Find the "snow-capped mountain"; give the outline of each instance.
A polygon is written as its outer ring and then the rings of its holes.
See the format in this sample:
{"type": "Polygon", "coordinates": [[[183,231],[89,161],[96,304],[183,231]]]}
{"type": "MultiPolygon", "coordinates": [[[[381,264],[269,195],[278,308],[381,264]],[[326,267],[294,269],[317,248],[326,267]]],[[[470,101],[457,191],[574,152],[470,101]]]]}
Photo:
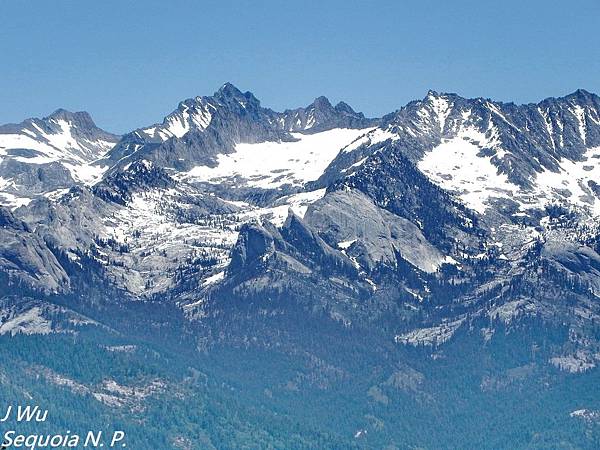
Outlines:
{"type": "MultiPolygon", "coordinates": [[[[75,262],[82,257],[98,260],[113,283],[133,295],[151,295],[171,289],[181,275],[180,270],[190,264],[197,269],[200,285],[211,285],[209,278],[223,273],[230,259],[229,252],[236,241],[239,228],[244,222],[263,218],[279,225],[283,224],[291,208],[302,216],[309,203],[322,196],[325,189],[305,191],[306,182],[315,181],[340,150],[370,129],[375,122],[342,105],[336,110],[322,98],[307,108],[306,116],[315,117],[313,126],[298,125],[293,133],[284,129],[287,115],[300,114],[301,108],[289,113],[277,113],[262,107],[251,93],[244,93],[227,83],[212,97],[200,97],[182,102],[177,110],[166,117],[162,124],[137,130],[124,136],[95,166],[104,168],[113,164],[100,181],[90,187],[79,186],[57,198],[40,198],[18,212],[19,216],[34,224],[37,233],[75,262]],[[200,119],[205,110],[212,110],[210,119],[200,119]],[[185,128],[185,133],[173,128],[174,122],[185,128]],[[177,170],[174,166],[191,166],[191,170],[177,170]],[[360,128],[331,128],[339,124],[360,128]],[[163,166],[164,157],[175,163],[163,166]],[[144,144],[130,144],[138,140],[144,144]]],[[[56,286],[68,286],[55,279],[56,286]]]]}
{"type": "MultiPolygon", "coordinates": [[[[140,341],[149,340],[181,358],[187,370],[207,355],[224,359],[219,377],[233,376],[232,386],[215,383],[239,398],[249,370],[235,378],[227,352],[257,351],[257,390],[265,399],[265,410],[289,411],[285,398],[307,396],[346,392],[353,395],[331,396],[349,414],[348,427],[360,427],[350,440],[366,439],[367,448],[379,448],[377,437],[398,428],[398,417],[389,411],[414,399],[411,408],[453,407],[442,387],[447,379],[472,377],[476,394],[493,397],[515,388],[542,386],[541,399],[550,402],[546,389],[594,376],[600,363],[600,97],[581,90],[565,97],[521,105],[433,92],[379,119],[368,119],[344,103],[334,106],[322,96],[306,107],[277,112],[262,106],[253,94],[226,84],[212,96],[186,99],[162,121],[118,137],[97,129],[87,114],[59,111],[46,118],[0,127],[0,284],[0,336],[78,336],[91,327],[93,338],[104,335],[103,351],[135,357],[140,341]]],[[[178,386],[146,380],[128,390],[106,380],[95,383],[67,380],[46,366],[33,372],[115,410],[132,404],[142,412],[147,399],[143,386],[156,386],[174,404],[185,397],[178,386]]],[[[599,409],[585,396],[586,404],[570,404],[560,415],[592,423],[582,412],[599,409]]],[[[203,378],[192,370],[182,383],[203,378]]]]}
{"type": "Polygon", "coordinates": [[[352,107],[344,102],[339,102],[337,105],[333,106],[326,97],[322,96],[315,99],[313,103],[306,107],[292,110],[287,110],[283,113],[278,115],[278,122],[283,129],[290,132],[315,132],[324,131],[334,128],[366,128],[377,123],[377,120],[369,119],[365,118],[363,114],[355,112],[352,107]]]}
{"type": "Polygon", "coordinates": [[[0,126],[0,197],[5,205],[14,207],[26,204],[33,198],[40,195],[55,195],[76,184],[92,184],[100,179],[103,173],[109,167],[93,163],[108,152],[118,142],[118,136],[109,133],[97,127],[88,113],[84,112],[72,113],[63,109],[59,109],[44,119],[28,119],[19,124],[9,124],[0,126]]]}
{"type": "MultiPolygon", "coordinates": [[[[548,99],[536,105],[516,105],[430,92],[423,100],[414,102],[381,119],[367,119],[343,103],[334,107],[322,97],[308,107],[278,113],[263,107],[253,95],[226,84],[212,96],[186,100],[161,123],[126,134],[107,154],[110,136],[96,128],[85,113],[58,112],[43,121],[27,121],[20,125],[21,140],[33,129],[42,134],[42,123],[46,124],[45,144],[31,141],[27,146],[48,146],[45,158],[57,157],[66,168],[74,161],[80,161],[79,172],[73,170],[73,185],[82,180],[83,168],[94,167],[98,172],[113,165],[93,188],[80,187],[59,199],[41,199],[18,213],[62,251],[87,254],[101,242],[111,242],[120,250],[137,247],[143,259],[156,252],[164,254],[165,242],[181,240],[183,228],[201,247],[215,231],[206,223],[220,223],[215,246],[202,250],[218,254],[220,273],[224,273],[240,224],[260,217],[282,227],[291,207],[300,222],[306,216],[307,224],[335,250],[349,256],[368,282],[377,285],[370,277],[378,266],[396,267],[399,256],[415,270],[434,274],[444,265],[460,265],[497,247],[516,227],[525,240],[541,239],[539,228],[548,224],[547,207],[554,206],[575,210],[593,222],[600,206],[595,179],[599,158],[599,102],[596,96],[582,90],[561,99],[548,99]],[[135,239],[144,223],[171,223],[162,242],[135,239]],[[50,138],[50,130],[62,132],[64,149],[49,153],[59,138],[50,138]],[[88,230],[80,225],[89,220],[88,230]]],[[[108,269],[143,274],[133,292],[142,292],[153,272],[136,257],[131,264],[108,264],[108,269]]],[[[197,253],[198,248],[177,245],[171,281],[154,284],[168,290],[174,281],[176,268],[197,253]]],[[[124,272],[114,279],[133,280],[124,272]]],[[[200,270],[208,276],[218,270],[200,270]]],[[[11,195],[7,183],[3,195],[11,195]]],[[[5,133],[16,128],[2,127],[5,133]]]]}
{"type": "Polygon", "coordinates": [[[546,99],[538,104],[522,105],[506,104],[484,99],[467,100],[453,94],[438,94],[432,91],[421,101],[413,102],[383,119],[383,125],[367,134],[344,152],[333,162],[323,179],[324,183],[336,176],[360,170],[360,166],[368,162],[368,157],[389,143],[395,146],[434,182],[449,191],[455,192],[468,207],[483,214],[489,203],[500,199],[509,200],[522,209],[536,208],[557,201],[579,206],[596,214],[600,205],[597,185],[599,152],[600,98],[580,89],[573,94],[559,99],[546,99]]]}
{"type": "Polygon", "coordinates": [[[269,142],[294,142],[299,139],[290,133],[296,132],[306,134],[338,129],[363,129],[373,125],[376,121],[365,119],[363,115],[355,112],[343,102],[334,108],[325,98],[319,98],[306,108],[278,113],[261,106],[259,100],[250,92],[243,93],[230,83],[226,83],[212,97],[198,97],[181,102],[176,110],[165,118],[162,124],[157,124],[126,134],[115,148],[107,155],[107,159],[115,163],[120,167],[135,159],[146,159],[157,163],[166,168],[172,168],[178,171],[190,170],[199,166],[213,167],[218,164],[217,156],[235,153],[239,144],[255,144],[269,142]]]}

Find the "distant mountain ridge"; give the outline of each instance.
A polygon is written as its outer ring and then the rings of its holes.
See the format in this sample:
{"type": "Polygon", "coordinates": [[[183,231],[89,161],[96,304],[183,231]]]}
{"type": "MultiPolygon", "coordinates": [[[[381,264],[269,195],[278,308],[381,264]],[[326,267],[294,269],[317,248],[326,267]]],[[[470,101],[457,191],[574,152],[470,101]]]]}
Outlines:
{"type": "MultiPolygon", "coordinates": [[[[95,184],[91,194],[126,207],[140,194],[156,191],[205,192],[248,210],[247,218],[270,215],[277,225],[282,225],[290,205],[302,219],[308,208],[310,217],[318,217],[311,212],[347,190],[363,194],[378,207],[412,223],[438,251],[438,258],[457,258],[447,253],[460,233],[474,238],[473,245],[481,240],[474,224],[494,212],[497,221],[538,223],[548,205],[559,203],[595,217],[600,208],[597,182],[600,166],[597,148],[600,144],[600,98],[582,89],[568,96],[520,106],[483,99],[464,99],[455,94],[439,94],[431,90],[423,100],[415,101],[381,119],[367,119],[342,102],[334,107],[322,96],[307,107],[277,113],[261,106],[255,96],[226,82],[212,97],[198,97],[184,101],[160,123],[133,131],[119,139],[97,128],[88,114],[59,110],[42,120],[31,119],[20,124],[0,126],[0,136],[28,139],[32,147],[51,148],[58,135],[66,147],[32,162],[19,152],[40,150],[6,149],[0,167],[4,167],[2,195],[14,200],[8,206],[28,203],[35,194],[49,197],[48,201],[40,199],[30,211],[53,209],[53,196],[62,196],[71,186],[95,184]],[[8,169],[17,165],[25,169],[10,179],[8,169]],[[22,202],[16,197],[24,192],[28,195],[22,202]]],[[[331,230],[312,219],[312,223],[334,248],[333,229],[341,241],[358,231],[341,230],[337,219],[320,215],[318,220],[333,226],[331,230]]],[[[383,249],[362,231],[368,247],[364,248],[365,264],[372,268],[378,263],[372,258],[383,249]]],[[[396,238],[389,238],[389,248],[398,251],[396,238]]],[[[342,202],[364,201],[352,194],[342,202]]],[[[32,218],[31,212],[22,212],[22,216],[32,218]]],[[[386,256],[393,266],[395,256],[386,256]]],[[[67,201],[77,201],[77,193],[67,201]]]]}
{"type": "Polygon", "coordinates": [[[87,114],[58,111],[48,117],[0,127],[0,337],[12,345],[0,346],[17,363],[0,371],[0,391],[28,400],[31,392],[71,401],[56,408],[70,417],[73,404],[133,423],[142,439],[156,432],[164,448],[242,448],[501,448],[514,441],[514,448],[547,448],[549,443],[564,442],[575,448],[598,448],[600,399],[596,394],[600,351],[600,98],[587,90],[525,106],[432,92],[379,119],[366,118],[343,102],[334,106],[322,96],[306,107],[277,112],[262,106],[256,97],[227,83],[212,96],[186,99],[161,122],[116,137],[97,128],[87,114]],[[168,423],[157,424],[155,411],[173,411],[168,423]],[[73,371],[60,362],[72,356],[79,363],[73,371]]]}
{"type": "MultiPolygon", "coordinates": [[[[132,298],[170,294],[180,305],[201,304],[201,308],[218,307],[221,296],[273,296],[273,287],[299,302],[306,291],[321,305],[320,292],[328,292],[336,301],[321,304],[326,310],[342,299],[350,305],[370,297],[374,302],[373,310],[361,312],[369,316],[395,298],[435,299],[450,283],[464,286],[459,294],[466,299],[484,284],[506,285],[510,273],[526,276],[532,249],[538,248],[553,271],[572,273],[571,258],[584,261],[575,276],[595,296],[600,283],[596,278],[600,177],[600,98],[582,89],[564,97],[521,106],[433,92],[380,119],[368,119],[342,102],[335,107],[323,96],[307,107],[278,113],[263,107],[255,96],[226,82],[213,96],[184,100],[163,122],[117,137],[97,128],[87,113],[70,113],[61,109],[46,118],[0,127],[0,138],[27,143],[32,149],[5,148],[0,167],[22,164],[35,180],[3,176],[3,196],[29,196],[13,214],[28,227],[16,227],[6,239],[5,258],[11,283],[20,280],[35,290],[49,285],[54,292],[72,292],[80,275],[74,266],[61,267],[60,258],[95,261],[96,276],[132,298]],[[9,250],[9,240],[24,239],[51,266],[44,268],[30,251],[9,250]],[[207,297],[215,299],[208,303],[197,299],[207,297]],[[96,174],[84,179],[81,173],[96,174]]],[[[346,324],[358,320],[352,308],[328,312],[346,324]]],[[[461,323],[462,316],[449,309],[443,319],[461,323]]]]}

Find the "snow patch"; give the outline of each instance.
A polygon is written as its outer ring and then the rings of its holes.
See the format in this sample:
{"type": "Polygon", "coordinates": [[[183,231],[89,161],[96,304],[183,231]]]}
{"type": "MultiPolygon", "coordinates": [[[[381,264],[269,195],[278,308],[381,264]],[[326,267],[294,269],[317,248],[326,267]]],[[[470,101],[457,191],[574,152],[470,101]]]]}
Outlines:
{"type": "Polygon", "coordinates": [[[582,140],[584,144],[586,144],[587,138],[586,134],[585,117],[585,110],[579,105],[574,105],[572,113],[573,112],[578,122],[579,133],[582,140]]]}
{"type": "Polygon", "coordinates": [[[387,130],[380,128],[371,129],[364,134],[360,136],[343,148],[342,152],[347,153],[351,152],[356,149],[363,145],[369,146],[385,141],[389,139],[398,140],[398,135],[387,130]]]}
{"type": "Polygon", "coordinates": [[[600,180],[600,147],[595,147],[587,150],[580,161],[574,161],[563,159],[559,161],[560,169],[557,173],[547,170],[537,175],[535,180],[537,203],[547,204],[559,199],[590,210],[595,215],[600,215],[600,201],[588,186],[588,180],[600,180]]]}
{"type": "Polygon", "coordinates": [[[351,239],[353,240],[344,241],[340,242],[337,244],[339,248],[344,249],[344,250],[349,248],[357,239],[351,239]]]}
{"type": "Polygon", "coordinates": [[[347,129],[336,129],[309,135],[297,133],[292,133],[293,137],[299,140],[292,142],[267,142],[252,144],[237,144],[235,153],[218,155],[217,167],[197,166],[181,176],[187,181],[217,183],[236,180],[238,186],[243,185],[259,188],[270,189],[278,188],[284,185],[300,186],[307,182],[318,179],[340,150],[359,136],[364,134],[365,130],[347,129]]]}
{"type": "Polygon", "coordinates": [[[207,286],[211,284],[214,284],[224,279],[225,275],[225,271],[222,271],[210,276],[203,281],[202,286],[207,286]]]}
{"type": "Polygon", "coordinates": [[[452,109],[451,105],[446,98],[432,95],[430,98],[430,102],[440,128],[441,133],[444,131],[446,122],[449,115],[452,109]]]}
{"type": "MultiPolygon", "coordinates": [[[[518,190],[517,186],[509,182],[506,175],[499,173],[498,169],[491,161],[491,157],[479,155],[481,148],[471,141],[466,139],[467,135],[463,135],[443,142],[425,155],[418,164],[418,168],[424,173],[435,183],[445,189],[456,192],[461,200],[470,208],[482,213],[489,207],[488,203],[491,198],[512,198],[518,190]]],[[[479,139],[480,143],[485,141],[485,137],[480,134],[479,139]]]]}

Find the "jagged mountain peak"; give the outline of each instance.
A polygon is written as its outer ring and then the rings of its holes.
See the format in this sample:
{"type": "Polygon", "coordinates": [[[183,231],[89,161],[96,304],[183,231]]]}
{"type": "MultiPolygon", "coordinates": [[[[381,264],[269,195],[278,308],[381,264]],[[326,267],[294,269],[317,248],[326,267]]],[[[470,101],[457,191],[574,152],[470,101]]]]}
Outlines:
{"type": "Polygon", "coordinates": [[[46,117],[44,119],[67,119],[71,120],[77,118],[84,118],[89,120],[93,122],[91,115],[86,111],[81,111],[73,112],[64,108],[58,108],[46,117]]]}
{"type": "Polygon", "coordinates": [[[424,99],[425,100],[438,98],[442,97],[446,97],[450,94],[442,93],[432,89],[429,89],[424,99]]]}
{"type": "Polygon", "coordinates": [[[26,204],[34,198],[41,195],[50,195],[69,188],[75,184],[92,184],[100,178],[106,167],[97,166],[92,163],[103,156],[119,141],[120,136],[104,131],[95,124],[89,113],[83,111],[73,112],[60,108],[44,118],[29,118],[18,124],[9,124],[0,126],[0,178],[2,185],[0,192],[0,201],[14,208],[26,204]]]}
{"type": "MultiPolygon", "coordinates": [[[[161,123],[156,123],[150,126],[138,129],[124,136],[123,143],[134,142],[137,146],[147,142],[159,143],[175,138],[179,139],[191,131],[196,132],[203,132],[208,128],[215,117],[219,117],[223,120],[232,119],[232,116],[238,115],[245,111],[251,111],[255,114],[268,113],[272,111],[261,108],[259,100],[249,91],[244,93],[231,83],[227,82],[211,96],[198,96],[186,99],[180,102],[175,110],[166,116],[161,123]]],[[[115,155],[122,157],[124,153],[122,149],[115,149],[115,155]]]]}
{"type": "Polygon", "coordinates": [[[313,109],[321,113],[332,114],[342,114],[348,116],[360,117],[364,117],[363,113],[357,112],[347,103],[343,101],[338,102],[334,107],[329,99],[325,96],[319,96],[309,105],[303,109],[308,110],[313,109]]]}
{"type": "Polygon", "coordinates": [[[60,127],[55,126],[61,120],[74,127],[74,132],[85,133],[98,133],[107,137],[118,138],[118,135],[105,131],[97,126],[89,112],[85,111],[81,111],[73,112],[63,108],[59,108],[47,115],[41,118],[35,117],[28,118],[19,123],[11,123],[0,126],[0,134],[18,133],[25,128],[35,132],[45,132],[55,134],[61,131],[60,127]],[[42,130],[38,130],[41,126],[42,130]]]}
{"type": "Polygon", "coordinates": [[[244,95],[241,90],[237,88],[234,84],[230,82],[226,82],[215,92],[215,96],[222,96],[237,97],[242,96],[244,95]]]}
{"type": "MultiPolygon", "coordinates": [[[[570,100],[587,101],[592,99],[596,99],[600,98],[597,95],[582,88],[578,88],[578,89],[571,93],[557,99],[558,100],[564,99],[565,100],[570,100]]],[[[554,98],[549,98],[552,99],[554,98]]]]}
{"type": "Polygon", "coordinates": [[[181,102],[177,110],[165,117],[163,123],[136,130],[124,136],[120,143],[109,154],[107,160],[112,165],[116,163],[121,167],[134,159],[149,159],[167,167],[173,167],[179,170],[189,170],[198,166],[215,166],[217,155],[234,153],[238,144],[252,144],[266,142],[290,142],[298,140],[291,133],[311,134],[336,129],[362,129],[378,124],[378,119],[366,119],[362,113],[356,113],[347,103],[340,103],[334,108],[326,97],[318,97],[308,107],[285,111],[281,113],[262,107],[259,100],[249,91],[244,93],[230,83],[226,83],[211,97],[197,97],[181,102]]]}
{"type": "MultiPolygon", "coordinates": [[[[336,111],[352,115],[357,113],[356,112],[350,105],[343,101],[341,101],[336,104],[334,108],[336,111]]],[[[358,113],[361,114],[363,113],[358,113]]]]}
{"type": "Polygon", "coordinates": [[[63,108],[59,108],[49,115],[42,119],[44,122],[59,121],[61,120],[76,127],[78,132],[82,133],[89,132],[87,133],[99,132],[109,134],[113,136],[117,136],[106,132],[97,126],[89,112],[85,111],[72,112],[63,108]]]}
{"type": "MultiPolygon", "coordinates": [[[[452,92],[446,92],[430,89],[421,102],[425,102],[437,99],[455,100],[467,104],[479,104],[483,105],[488,104],[503,107],[507,106],[518,107],[538,106],[543,104],[568,101],[587,101],[596,99],[600,99],[596,94],[585,89],[579,88],[573,92],[562,96],[554,97],[548,97],[542,100],[526,103],[517,103],[513,101],[507,101],[486,97],[468,97],[452,92]]],[[[404,109],[412,104],[421,103],[412,101],[400,109],[404,109]]]]}
{"type": "Polygon", "coordinates": [[[372,132],[342,153],[333,161],[324,179],[335,173],[345,175],[368,168],[366,157],[378,151],[398,151],[408,157],[439,185],[450,191],[458,192],[468,206],[480,212],[485,211],[490,199],[499,199],[521,205],[524,209],[543,206],[548,202],[558,201],[572,204],[597,214],[600,207],[596,186],[600,140],[600,102],[597,96],[583,89],[563,97],[546,99],[538,103],[522,104],[509,103],[482,98],[465,98],[455,94],[441,94],[431,90],[423,100],[411,102],[399,110],[385,117],[381,128],[372,132]]]}
{"type": "Polygon", "coordinates": [[[260,108],[260,101],[255,97],[253,93],[249,91],[243,92],[230,82],[226,82],[214,95],[214,99],[222,103],[229,104],[233,103],[236,106],[240,106],[245,109],[246,107],[260,108]]]}
{"type": "Polygon", "coordinates": [[[328,98],[324,96],[320,96],[316,98],[310,106],[312,106],[319,109],[331,109],[333,108],[328,98]]]}
{"type": "MultiPolygon", "coordinates": [[[[437,91],[438,90],[429,89],[426,94],[422,101],[424,102],[433,100],[438,99],[444,99],[449,100],[460,99],[467,100],[458,94],[453,92],[437,91]]],[[[483,100],[481,99],[471,99],[474,100],[483,100]]]]}
{"type": "Polygon", "coordinates": [[[549,97],[538,102],[520,104],[491,98],[477,97],[465,97],[456,93],[444,92],[439,92],[435,90],[429,90],[423,99],[411,101],[394,112],[387,115],[383,118],[383,123],[388,123],[419,115],[423,118],[422,108],[436,109],[440,107],[457,108],[456,113],[462,114],[466,120],[471,120],[476,116],[480,119],[486,119],[486,116],[493,116],[501,120],[503,115],[505,120],[511,115],[527,115],[532,109],[553,107],[562,108],[569,105],[580,106],[587,106],[597,109],[600,105],[600,97],[583,89],[579,89],[562,97],[549,97]]]}
{"type": "Polygon", "coordinates": [[[335,128],[366,128],[375,124],[379,123],[379,119],[368,119],[361,113],[357,112],[345,102],[340,102],[334,107],[326,96],[318,96],[312,103],[305,107],[292,110],[286,110],[281,116],[281,120],[286,131],[312,133],[319,132],[335,128]]]}

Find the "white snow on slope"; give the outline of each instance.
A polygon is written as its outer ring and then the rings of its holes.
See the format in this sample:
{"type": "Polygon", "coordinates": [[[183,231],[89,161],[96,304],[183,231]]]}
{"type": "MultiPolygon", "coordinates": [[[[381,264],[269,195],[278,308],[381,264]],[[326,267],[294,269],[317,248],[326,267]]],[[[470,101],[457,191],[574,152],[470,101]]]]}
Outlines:
{"type": "Polygon", "coordinates": [[[189,125],[186,120],[186,115],[184,112],[183,117],[172,117],[168,119],[166,128],[164,131],[179,138],[185,135],[189,130],[189,125]]]}
{"type": "Polygon", "coordinates": [[[208,285],[216,283],[224,279],[225,275],[225,271],[222,271],[208,277],[203,281],[202,286],[208,286],[208,285]]]}
{"type": "Polygon", "coordinates": [[[0,156],[6,156],[9,149],[32,149],[41,154],[31,157],[13,157],[18,161],[34,164],[40,164],[60,160],[66,160],[71,162],[84,164],[100,156],[114,146],[113,142],[99,140],[94,142],[86,140],[79,141],[73,137],[71,124],[65,120],[52,120],[61,128],[61,133],[47,133],[33,122],[33,127],[37,130],[36,134],[26,129],[20,134],[0,134],[0,156]]]}
{"type": "Polygon", "coordinates": [[[88,185],[93,185],[97,183],[102,177],[109,167],[108,165],[101,166],[94,164],[90,164],[76,165],[68,163],[62,163],[70,172],[74,180],[82,183],[88,185]]]}
{"type": "Polygon", "coordinates": [[[198,104],[193,107],[182,105],[183,110],[177,110],[165,118],[163,124],[158,124],[138,131],[152,138],[163,140],[163,141],[173,137],[181,138],[193,128],[202,131],[208,127],[212,119],[212,114],[211,109],[215,109],[213,105],[207,104],[201,104],[201,99],[197,98],[198,104]]]}
{"type": "MultiPolygon", "coordinates": [[[[38,165],[59,162],[69,171],[72,178],[77,182],[89,185],[95,184],[109,167],[92,164],[95,160],[100,157],[113,147],[116,143],[103,140],[89,140],[85,138],[75,138],[74,133],[74,125],[65,119],[49,119],[48,123],[52,128],[53,132],[43,129],[35,120],[30,123],[33,130],[25,128],[15,133],[0,133],[0,162],[8,159],[33,166],[38,165]]],[[[21,187],[16,185],[13,180],[13,184],[7,183],[0,185],[0,199],[4,205],[13,208],[29,203],[32,199],[27,195],[16,194],[22,191],[21,187]]]]}
{"type": "Polygon", "coordinates": [[[507,153],[499,145],[492,128],[486,135],[470,128],[459,130],[458,137],[443,140],[441,144],[425,154],[422,160],[418,162],[418,168],[440,187],[455,193],[466,206],[480,213],[484,213],[489,206],[491,200],[497,198],[506,198],[520,203],[522,210],[541,208],[554,202],[565,203],[586,209],[595,215],[600,215],[600,201],[588,184],[590,180],[600,184],[600,147],[589,148],[580,161],[561,159],[559,172],[547,170],[536,175],[533,181],[534,188],[526,190],[510,182],[506,174],[500,173],[498,168],[492,162],[492,157],[501,158],[507,153]],[[485,156],[481,153],[483,149],[491,149],[496,152],[492,156],[485,156]]]}
{"type": "Polygon", "coordinates": [[[283,197],[277,200],[272,207],[253,208],[248,210],[240,215],[240,219],[245,221],[252,220],[267,220],[277,226],[282,226],[287,218],[290,210],[298,217],[303,218],[309,205],[323,197],[327,189],[320,189],[308,192],[303,192],[283,197]]]}
{"type": "Polygon", "coordinates": [[[457,137],[443,142],[425,155],[423,159],[418,163],[418,168],[428,176],[431,180],[445,189],[458,193],[460,199],[469,207],[481,213],[485,212],[490,197],[512,197],[518,190],[517,186],[509,182],[506,175],[498,173],[498,169],[491,161],[491,157],[480,156],[481,147],[461,137],[457,137]]]}
{"type": "Polygon", "coordinates": [[[339,248],[345,250],[347,249],[358,240],[356,238],[354,239],[338,242],[338,244],[337,244],[339,248]]]}
{"type": "Polygon", "coordinates": [[[585,111],[580,105],[575,105],[572,112],[576,116],[578,123],[579,133],[582,140],[585,145],[587,139],[585,121],[585,111]]]}
{"type": "MultiPolygon", "coordinates": [[[[259,207],[240,201],[230,202],[242,209],[234,213],[222,214],[214,214],[207,217],[182,222],[163,209],[166,204],[176,204],[180,202],[180,194],[174,189],[146,191],[134,194],[127,206],[119,206],[112,215],[105,217],[100,237],[105,239],[109,238],[128,247],[126,252],[112,252],[107,248],[103,250],[107,265],[109,260],[118,263],[110,267],[116,281],[122,287],[135,294],[162,292],[172,286],[175,270],[181,264],[203,255],[216,258],[216,265],[211,268],[211,275],[204,279],[203,286],[219,282],[224,274],[223,270],[229,262],[230,250],[237,240],[241,223],[254,221],[261,222],[269,221],[278,226],[282,225],[287,217],[290,209],[298,216],[303,217],[309,204],[325,195],[325,189],[295,194],[280,198],[272,207],[259,207]]],[[[184,210],[189,206],[181,202],[179,206],[184,210]]]]}
{"type": "MultiPolygon", "coordinates": [[[[133,294],[152,293],[163,291],[172,286],[174,269],[189,258],[194,258],[206,252],[217,259],[219,266],[227,264],[229,250],[237,240],[236,215],[216,215],[204,220],[181,222],[164,210],[164,204],[176,204],[180,199],[177,191],[170,189],[136,193],[126,207],[120,207],[113,216],[104,218],[104,238],[110,238],[121,244],[126,244],[129,248],[129,252],[112,256],[112,260],[118,260],[118,265],[111,268],[116,274],[116,281],[133,294]],[[211,220],[219,219],[224,225],[218,228],[211,220]]],[[[181,208],[185,209],[187,205],[181,204],[181,208]]]]}
{"type": "Polygon", "coordinates": [[[430,96],[429,95],[432,108],[436,116],[436,118],[440,128],[440,132],[444,131],[447,118],[452,110],[452,106],[449,101],[445,98],[440,96],[432,96],[434,95],[430,96]]]}
{"type": "Polygon", "coordinates": [[[32,200],[32,199],[28,197],[19,197],[13,194],[6,192],[0,192],[0,204],[10,209],[15,209],[21,206],[25,206],[29,204],[32,200]]]}
{"type": "Polygon", "coordinates": [[[362,145],[373,145],[385,141],[389,139],[396,140],[398,139],[398,135],[387,130],[380,128],[376,128],[369,130],[362,130],[367,132],[360,136],[342,149],[343,153],[348,153],[358,148],[362,145]]]}
{"type": "Polygon", "coordinates": [[[547,170],[537,175],[535,182],[538,198],[543,202],[548,203],[555,199],[564,199],[569,203],[583,207],[589,207],[595,215],[600,215],[600,201],[593,193],[587,184],[588,180],[594,181],[600,185],[600,147],[589,148],[583,157],[583,160],[574,162],[566,159],[560,161],[561,170],[558,172],[554,172],[547,170]]]}
{"type": "Polygon", "coordinates": [[[335,129],[310,135],[296,133],[292,134],[298,140],[294,142],[268,142],[253,144],[237,144],[235,153],[218,156],[218,165],[213,168],[205,166],[197,166],[181,177],[187,181],[218,183],[226,181],[231,181],[239,177],[240,185],[267,189],[280,187],[287,184],[298,186],[310,181],[317,180],[332,160],[336,157],[339,151],[368,130],[342,129],[335,129]]]}

